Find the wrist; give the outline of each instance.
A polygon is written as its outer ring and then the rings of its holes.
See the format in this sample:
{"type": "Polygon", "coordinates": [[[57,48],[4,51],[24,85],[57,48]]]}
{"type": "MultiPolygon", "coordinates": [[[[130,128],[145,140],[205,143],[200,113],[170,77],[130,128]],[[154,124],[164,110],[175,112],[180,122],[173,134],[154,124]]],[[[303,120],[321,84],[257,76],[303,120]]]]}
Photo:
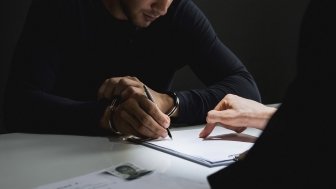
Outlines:
{"type": "Polygon", "coordinates": [[[108,125],[111,132],[116,135],[120,135],[123,134],[119,131],[118,130],[113,123],[113,115],[118,106],[120,102],[119,103],[119,99],[118,97],[114,97],[112,101],[110,106],[108,107],[109,109],[109,114],[108,125]]]}
{"type": "Polygon", "coordinates": [[[253,117],[257,118],[258,122],[256,124],[256,128],[259,129],[263,130],[273,115],[277,110],[276,108],[272,107],[263,106],[266,107],[259,112],[253,117]]]}
{"type": "Polygon", "coordinates": [[[176,117],[178,114],[179,104],[179,102],[180,104],[179,99],[175,92],[167,92],[165,93],[173,99],[173,104],[172,108],[170,108],[166,114],[170,117],[176,117]]]}

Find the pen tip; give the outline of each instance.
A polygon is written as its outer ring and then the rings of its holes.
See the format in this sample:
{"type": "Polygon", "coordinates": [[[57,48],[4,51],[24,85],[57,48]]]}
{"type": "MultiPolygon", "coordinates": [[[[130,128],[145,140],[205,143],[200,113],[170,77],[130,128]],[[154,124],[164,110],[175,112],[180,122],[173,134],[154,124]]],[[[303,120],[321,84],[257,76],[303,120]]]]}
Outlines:
{"type": "Polygon", "coordinates": [[[168,135],[170,139],[173,139],[171,134],[169,130],[170,129],[167,129],[168,135]]]}

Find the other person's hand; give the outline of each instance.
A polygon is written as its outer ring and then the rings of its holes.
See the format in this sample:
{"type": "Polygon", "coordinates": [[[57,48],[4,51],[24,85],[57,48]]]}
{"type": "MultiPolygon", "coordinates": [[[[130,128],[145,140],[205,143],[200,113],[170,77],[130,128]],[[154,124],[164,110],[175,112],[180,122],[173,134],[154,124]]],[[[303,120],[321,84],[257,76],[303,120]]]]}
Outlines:
{"type": "Polygon", "coordinates": [[[199,137],[204,138],[210,135],[210,134],[218,123],[221,126],[239,133],[245,131],[246,127],[250,127],[259,129],[263,129],[271,117],[277,109],[275,108],[266,106],[261,103],[232,94],[227,94],[217,105],[213,110],[209,111],[206,119],[207,123],[199,135],[199,137]]]}

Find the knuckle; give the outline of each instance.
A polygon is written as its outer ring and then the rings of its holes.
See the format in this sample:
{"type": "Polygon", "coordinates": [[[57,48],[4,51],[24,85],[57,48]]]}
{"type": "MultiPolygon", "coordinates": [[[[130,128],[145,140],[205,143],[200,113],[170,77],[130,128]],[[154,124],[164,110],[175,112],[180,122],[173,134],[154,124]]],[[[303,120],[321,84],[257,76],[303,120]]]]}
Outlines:
{"type": "Polygon", "coordinates": [[[118,84],[121,85],[126,85],[127,83],[127,79],[126,78],[122,78],[120,79],[118,84]]]}
{"type": "Polygon", "coordinates": [[[139,119],[139,123],[140,121],[141,125],[145,127],[147,124],[147,126],[150,125],[151,122],[150,121],[148,117],[146,116],[141,117],[139,119]]]}
{"type": "Polygon", "coordinates": [[[232,94],[228,94],[225,96],[227,99],[231,99],[234,98],[234,95],[232,94]]]}
{"type": "Polygon", "coordinates": [[[114,79],[112,78],[108,78],[110,79],[106,79],[105,82],[107,84],[114,84],[114,79]]]}
{"type": "Polygon", "coordinates": [[[127,78],[128,78],[135,81],[139,81],[139,80],[137,77],[133,76],[127,76],[127,78]]]}
{"type": "Polygon", "coordinates": [[[206,117],[206,121],[208,124],[211,120],[209,116],[206,117]]]}
{"type": "Polygon", "coordinates": [[[157,114],[157,110],[155,106],[149,106],[147,111],[149,111],[147,112],[151,115],[156,115],[157,114]]]}
{"type": "Polygon", "coordinates": [[[125,93],[129,96],[140,96],[136,94],[138,94],[138,93],[135,87],[130,86],[125,89],[125,93]]]}

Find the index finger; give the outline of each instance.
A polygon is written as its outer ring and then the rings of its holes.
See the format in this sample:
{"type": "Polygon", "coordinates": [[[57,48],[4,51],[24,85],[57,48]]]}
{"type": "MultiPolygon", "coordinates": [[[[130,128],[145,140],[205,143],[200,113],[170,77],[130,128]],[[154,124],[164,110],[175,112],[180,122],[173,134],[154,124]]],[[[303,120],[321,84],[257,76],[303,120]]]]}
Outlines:
{"type": "Polygon", "coordinates": [[[200,139],[201,138],[204,138],[208,137],[215,127],[216,126],[215,123],[207,123],[205,127],[203,129],[199,134],[200,139]]]}

